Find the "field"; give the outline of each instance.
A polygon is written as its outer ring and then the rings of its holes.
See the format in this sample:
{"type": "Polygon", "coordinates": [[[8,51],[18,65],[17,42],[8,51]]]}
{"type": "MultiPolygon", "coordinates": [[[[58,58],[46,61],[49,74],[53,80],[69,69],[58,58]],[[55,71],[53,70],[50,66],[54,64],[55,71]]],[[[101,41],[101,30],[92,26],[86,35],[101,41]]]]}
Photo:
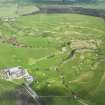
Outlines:
{"type": "MultiPolygon", "coordinates": [[[[42,99],[43,104],[48,105],[104,105],[105,101],[104,99],[105,95],[105,84],[104,86],[105,78],[105,71],[104,51],[105,53],[104,44],[105,24],[103,19],[95,17],[82,15],[72,14],[36,14],[38,15],[24,16],[17,16],[15,22],[9,21],[7,22],[1,18],[0,23],[0,69],[5,68],[17,66],[21,66],[25,68],[29,71],[32,76],[37,78],[37,81],[33,81],[32,88],[40,95],[44,95],[55,96],[53,95],[62,96],[75,96],[80,98],[73,99],[51,98],[52,99],[46,98],[42,99]]],[[[0,105],[16,105],[16,98],[11,95],[10,97],[4,93],[13,92],[16,90],[17,85],[6,81],[0,81],[0,105]]],[[[14,17],[15,10],[10,8],[12,11],[9,15],[14,17]]],[[[9,16],[5,12],[5,14],[0,12],[1,16],[9,16]]]]}

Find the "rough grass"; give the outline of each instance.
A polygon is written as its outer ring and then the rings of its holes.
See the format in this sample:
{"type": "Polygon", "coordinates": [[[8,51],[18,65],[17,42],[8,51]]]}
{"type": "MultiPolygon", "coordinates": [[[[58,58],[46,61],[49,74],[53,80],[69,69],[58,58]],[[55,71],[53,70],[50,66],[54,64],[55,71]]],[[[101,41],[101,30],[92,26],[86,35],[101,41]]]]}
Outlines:
{"type": "MultiPolygon", "coordinates": [[[[97,57],[101,57],[99,52],[103,52],[104,55],[104,49],[100,48],[102,47],[101,42],[97,47],[97,49],[83,50],[77,51],[72,59],[66,59],[72,50],[71,45],[72,40],[74,41],[81,40],[86,41],[84,40],[102,41],[105,33],[105,26],[104,21],[100,18],[89,16],[80,15],[74,14],[49,14],[51,15],[43,14],[38,14],[38,15],[18,17],[15,23],[8,22],[10,23],[1,22],[0,31],[0,37],[1,35],[0,44],[0,68],[10,67],[15,66],[22,66],[28,69],[31,75],[37,78],[36,82],[34,81],[32,85],[33,89],[39,93],[37,94],[44,95],[69,95],[73,92],[77,94],[81,97],[80,101],[76,100],[56,99],[55,98],[50,100],[49,99],[41,100],[47,105],[81,105],[81,100],[92,105],[104,105],[104,99],[101,97],[105,97],[102,93],[104,90],[104,63],[99,61],[97,57]],[[66,51],[62,52],[62,47],[66,47],[66,51]],[[65,63],[64,60],[68,60],[65,63]],[[3,41],[4,39],[4,43],[2,43],[3,41]]],[[[6,105],[8,104],[3,104],[6,105]]]]}

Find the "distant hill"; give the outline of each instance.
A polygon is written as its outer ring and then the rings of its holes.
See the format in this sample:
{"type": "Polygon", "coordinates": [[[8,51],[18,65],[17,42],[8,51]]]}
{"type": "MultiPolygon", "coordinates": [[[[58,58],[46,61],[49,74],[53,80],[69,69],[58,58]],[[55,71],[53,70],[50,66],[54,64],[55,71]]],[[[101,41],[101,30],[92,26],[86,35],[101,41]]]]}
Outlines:
{"type": "Polygon", "coordinates": [[[65,2],[76,3],[80,3],[78,2],[82,3],[86,3],[97,2],[105,2],[105,0],[0,0],[0,2],[60,2],[67,3],[65,2]]]}

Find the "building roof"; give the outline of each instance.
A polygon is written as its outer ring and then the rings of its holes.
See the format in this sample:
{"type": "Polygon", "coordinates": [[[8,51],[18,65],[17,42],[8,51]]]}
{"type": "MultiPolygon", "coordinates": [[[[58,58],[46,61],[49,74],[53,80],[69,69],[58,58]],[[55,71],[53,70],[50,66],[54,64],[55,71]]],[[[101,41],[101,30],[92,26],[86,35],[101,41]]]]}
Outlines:
{"type": "Polygon", "coordinates": [[[5,69],[5,72],[15,73],[21,71],[22,71],[24,70],[20,67],[15,67],[11,68],[5,69]]]}

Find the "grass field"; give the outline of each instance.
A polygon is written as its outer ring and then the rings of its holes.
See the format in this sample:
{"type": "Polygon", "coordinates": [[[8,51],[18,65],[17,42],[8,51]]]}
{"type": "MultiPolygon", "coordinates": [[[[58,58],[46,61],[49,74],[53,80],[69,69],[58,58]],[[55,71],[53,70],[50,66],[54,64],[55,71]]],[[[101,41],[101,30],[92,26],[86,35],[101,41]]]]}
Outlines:
{"type": "MultiPolygon", "coordinates": [[[[36,14],[38,15],[27,16],[23,16],[17,17],[15,22],[6,22],[2,20],[0,22],[0,68],[4,68],[16,66],[21,66],[28,69],[31,75],[37,78],[37,81],[34,81],[31,87],[41,95],[69,95],[76,94],[81,98],[79,100],[55,98],[51,99],[45,99],[41,100],[47,105],[104,105],[105,101],[104,99],[105,95],[105,88],[104,81],[105,83],[104,54],[105,50],[104,49],[104,44],[105,25],[104,21],[100,18],[89,16],[73,14],[36,14]],[[77,51],[70,57],[73,50],[77,51]]],[[[8,97],[0,91],[0,101],[0,105],[16,105],[16,101],[13,96],[8,101],[8,97]]],[[[6,92],[7,91],[13,91],[16,86],[8,82],[4,81],[0,81],[0,90],[2,89],[6,92]]]]}

